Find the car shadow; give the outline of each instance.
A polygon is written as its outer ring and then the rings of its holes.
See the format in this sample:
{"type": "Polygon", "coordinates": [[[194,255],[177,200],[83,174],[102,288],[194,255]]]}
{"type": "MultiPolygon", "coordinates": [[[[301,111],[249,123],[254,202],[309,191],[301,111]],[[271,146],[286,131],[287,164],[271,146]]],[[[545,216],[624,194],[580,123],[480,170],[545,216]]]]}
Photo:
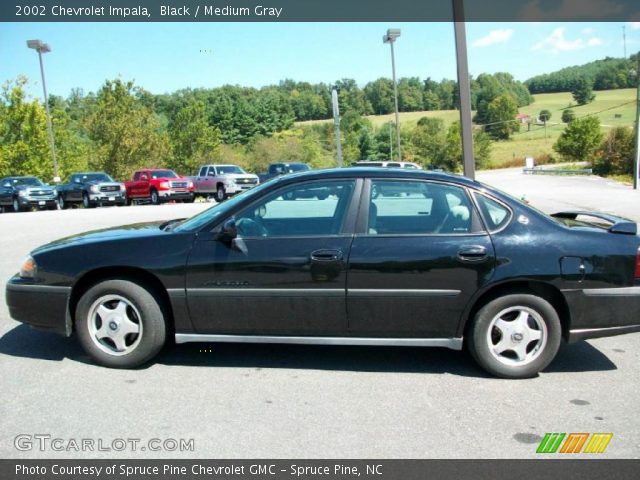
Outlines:
{"type": "MultiPolygon", "coordinates": [[[[195,367],[311,369],[333,371],[388,372],[436,374],[448,374],[466,377],[493,378],[478,367],[466,351],[459,352],[442,348],[347,346],[325,346],[225,343],[214,344],[204,343],[174,344],[170,342],[153,362],[166,365],[195,367]]],[[[65,358],[82,363],[92,363],[80,346],[76,338],[67,338],[51,333],[36,330],[21,324],[0,337],[0,354],[18,357],[60,362],[65,358]]],[[[607,356],[586,341],[568,345],[563,344],[555,360],[545,369],[546,373],[580,372],[613,370],[617,368],[607,356]]]]}

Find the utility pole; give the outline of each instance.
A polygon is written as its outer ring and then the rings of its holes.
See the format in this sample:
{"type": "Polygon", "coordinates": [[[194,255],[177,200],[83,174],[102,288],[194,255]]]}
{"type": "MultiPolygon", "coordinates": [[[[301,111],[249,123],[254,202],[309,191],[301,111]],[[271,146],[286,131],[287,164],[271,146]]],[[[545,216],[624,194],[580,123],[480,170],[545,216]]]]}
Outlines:
{"type": "Polygon", "coordinates": [[[392,159],[393,157],[393,150],[392,131],[392,121],[389,121],[388,125],[389,129],[389,138],[390,150],[390,154],[389,159],[392,159]]]}
{"type": "Polygon", "coordinates": [[[636,108],[635,141],[634,173],[634,179],[633,186],[634,190],[638,190],[638,176],[640,172],[640,51],[638,51],[636,61],[637,61],[636,72],[637,94],[636,108]]]}
{"type": "Polygon", "coordinates": [[[623,34],[623,40],[624,56],[625,60],[627,58],[626,39],[626,26],[624,25],[622,26],[623,34]]]}
{"type": "Polygon", "coordinates": [[[338,97],[338,88],[334,85],[332,88],[332,100],[333,112],[335,128],[336,146],[337,154],[337,166],[342,168],[343,163],[341,143],[340,132],[340,119],[338,97]]]}
{"type": "Polygon", "coordinates": [[[402,161],[401,150],[400,124],[399,119],[398,98],[396,74],[394,48],[394,44],[397,38],[400,37],[401,33],[400,29],[388,29],[386,35],[383,35],[383,43],[389,43],[391,50],[392,72],[394,92],[395,108],[396,135],[397,139],[397,149],[398,161],[402,161]]]}

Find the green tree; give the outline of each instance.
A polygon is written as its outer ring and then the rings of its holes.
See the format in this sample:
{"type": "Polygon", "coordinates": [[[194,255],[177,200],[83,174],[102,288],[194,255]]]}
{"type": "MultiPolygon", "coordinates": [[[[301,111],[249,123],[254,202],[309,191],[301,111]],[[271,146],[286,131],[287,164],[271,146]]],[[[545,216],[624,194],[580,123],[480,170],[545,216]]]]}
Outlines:
{"type": "Polygon", "coordinates": [[[119,179],[128,178],[132,170],[142,167],[163,166],[169,157],[170,148],[166,132],[162,131],[159,119],[151,109],[142,104],[137,95],[140,91],[131,81],[127,82],[117,79],[112,81],[108,80],[98,92],[94,111],[87,121],[87,129],[89,137],[94,143],[95,148],[90,163],[91,168],[104,171],[119,179]]]}
{"type": "Polygon", "coordinates": [[[602,143],[593,165],[594,172],[600,175],[632,175],[634,166],[635,138],[633,129],[629,127],[615,127],[609,133],[602,143]]]}
{"type": "MultiPolygon", "coordinates": [[[[458,172],[462,171],[463,160],[462,141],[460,122],[456,121],[450,125],[447,131],[445,139],[446,141],[445,150],[447,161],[445,168],[450,171],[454,172],[458,172]]],[[[474,134],[474,155],[475,163],[477,168],[484,168],[488,166],[491,154],[492,142],[490,136],[480,130],[474,134]]]]}
{"type": "Polygon", "coordinates": [[[200,101],[196,101],[181,109],[176,116],[169,128],[169,135],[173,151],[173,157],[168,165],[181,173],[194,173],[200,164],[207,163],[213,159],[220,144],[220,132],[218,128],[209,125],[204,103],[200,101]]]}
{"type": "Polygon", "coordinates": [[[553,147],[564,159],[571,161],[592,161],[602,139],[602,133],[600,127],[600,122],[596,115],[577,119],[569,123],[556,142],[553,147]]]}
{"type": "Polygon", "coordinates": [[[562,122],[567,123],[568,123],[572,122],[575,118],[575,113],[572,109],[567,109],[563,111],[562,116],[562,122]]]}
{"type": "Polygon", "coordinates": [[[380,78],[372,82],[369,82],[364,88],[364,92],[367,99],[370,103],[373,111],[376,114],[387,114],[394,111],[394,100],[393,83],[390,79],[384,78],[380,78]]]}
{"type": "Polygon", "coordinates": [[[509,139],[511,134],[519,130],[520,124],[514,119],[518,112],[517,104],[509,94],[502,94],[489,103],[487,107],[486,122],[486,131],[492,138],[499,139],[509,139]]]}
{"type": "Polygon", "coordinates": [[[578,105],[585,105],[591,102],[595,99],[595,95],[593,92],[593,83],[590,79],[584,78],[578,78],[574,83],[571,90],[574,99],[578,105]]]}
{"type": "Polygon", "coordinates": [[[541,121],[545,123],[547,122],[551,119],[552,115],[552,114],[548,109],[544,109],[540,111],[538,116],[541,121]]]}
{"type": "Polygon", "coordinates": [[[20,76],[14,81],[8,82],[3,85],[0,95],[0,176],[13,175],[35,175],[49,181],[52,177],[53,172],[51,152],[47,133],[45,109],[38,101],[28,101],[24,88],[27,83],[26,77],[20,76]]]}

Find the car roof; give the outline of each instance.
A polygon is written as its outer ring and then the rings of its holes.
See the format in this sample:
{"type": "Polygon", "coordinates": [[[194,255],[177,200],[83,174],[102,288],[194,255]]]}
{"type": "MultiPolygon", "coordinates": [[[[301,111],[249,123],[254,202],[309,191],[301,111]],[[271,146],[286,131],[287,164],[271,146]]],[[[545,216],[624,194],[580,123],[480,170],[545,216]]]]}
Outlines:
{"type": "Polygon", "coordinates": [[[361,166],[356,167],[313,170],[291,174],[281,178],[283,182],[295,181],[295,179],[334,178],[352,178],[367,177],[390,178],[403,178],[445,181],[479,188],[483,186],[475,181],[463,176],[441,172],[436,172],[423,170],[396,168],[392,167],[386,168],[361,166]]]}

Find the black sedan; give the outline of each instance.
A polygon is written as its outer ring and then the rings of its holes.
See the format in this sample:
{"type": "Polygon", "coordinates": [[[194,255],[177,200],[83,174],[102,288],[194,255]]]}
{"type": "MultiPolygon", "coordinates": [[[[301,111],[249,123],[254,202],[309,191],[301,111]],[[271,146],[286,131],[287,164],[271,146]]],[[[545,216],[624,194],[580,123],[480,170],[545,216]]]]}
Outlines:
{"type": "Polygon", "coordinates": [[[478,182],[446,174],[396,169],[349,168],[293,174],[268,182],[188,219],[124,226],[65,238],[33,250],[18,274],[7,283],[6,299],[13,319],[70,336],[74,330],[87,353],[98,363],[111,367],[133,367],[153,359],[170,335],[178,342],[261,342],[316,344],[467,347],[481,366],[496,376],[515,378],[534,376],[552,361],[561,342],[640,331],[640,242],[634,222],[595,212],[564,212],[551,217],[478,182]],[[371,194],[386,191],[401,192],[393,196],[371,194]]]}

